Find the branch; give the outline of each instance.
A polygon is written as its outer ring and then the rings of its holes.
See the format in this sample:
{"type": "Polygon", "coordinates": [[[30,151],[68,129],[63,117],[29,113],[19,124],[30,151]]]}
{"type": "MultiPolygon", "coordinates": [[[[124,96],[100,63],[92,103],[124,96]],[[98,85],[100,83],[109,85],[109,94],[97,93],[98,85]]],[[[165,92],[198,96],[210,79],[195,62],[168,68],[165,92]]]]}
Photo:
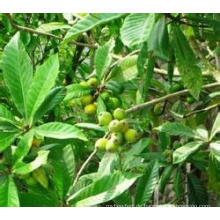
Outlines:
{"type": "MultiPolygon", "coordinates": [[[[165,96],[151,100],[147,102],[140,104],[137,105],[130,108],[126,110],[126,113],[130,113],[133,112],[138,111],[145,108],[153,105],[164,101],[170,99],[174,97],[177,97],[188,93],[189,92],[188,89],[186,89],[173,93],[169,94],[165,96]]],[[[214,87],[220,86],[220,83],[219,82],[215,82],[215,83],[208,84],[203,86],[202,89],[206,89],[214,87]]]]}
{"type": "Polygon", "coordinates": [[[80,177],[83,171],[86,167],[87,165],[96,153],[97,151],[96,147],[92,153],[91,153],[87,159],[83,164],[77,174],[75,179],[73,183],[73,187],[75,187],[75,186],[78,181],[78,180],[80,177]]]}
{"type": "MultiPolygon", "coordinates": [[[[63,40],[63,37],[62,37],[49,33],[38,31],[34,29],[27,27],[22,26],[15,24],[10,13],[7,13],[7,16],[10,23],[15,29],[28,32],[34,34],[40,35],[48,37],[57,38],[55,39],[63,40]]],[[[88,47],[91,48],[97,48],[97,46],[95,45],[93,45],[85,43],[75,41],[71,41],[71,43],[75,45],[88,47]]]]}

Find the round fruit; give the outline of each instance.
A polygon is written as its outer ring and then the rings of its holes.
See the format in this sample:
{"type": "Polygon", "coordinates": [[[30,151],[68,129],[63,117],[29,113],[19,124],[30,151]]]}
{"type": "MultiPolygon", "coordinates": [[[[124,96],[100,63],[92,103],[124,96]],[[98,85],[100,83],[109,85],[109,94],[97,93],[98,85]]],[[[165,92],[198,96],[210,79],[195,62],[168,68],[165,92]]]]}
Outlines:
{"type": "Polygon", "coordinates": [[[112,119],[112,115],[108,112],[101,112],[98,116],[98,118],[99,124],[105,126],[105,125],[109,125],[109,123],[110,123],[112,119]]]}
{"type": "Polygon", "coordinates": [[[85,81],[81,81],[80,84],[81,86],[88,87],[88,83],[85,81]]]}
{"type": "Polygon", "coordinates": [[[83,105],[87,105],[92,103],[93,99],[92,95],[87,95],[83,97],[82,96],[81,101],[83,105]]]}
{"type": "Polygon", "coordinates": [[[137,141],[137,139],[138,135],[136,130],[132,129],[128,129],[125,133],[125,140],[129,143],[133,143],[137,141]]]}
{"type": "Polygon", "coordinates": [[[93,104],[88,104],[90,105],[86,105],[84,108],[85,113],[90,114],[88,115],[92,115],[95,114],[96,110],[96,106],[93,104]]]}
{"type": "Polygon", "coordinates": [[[110,95],[108,92],[104,92],[100,94],[102,99],[105,101],[107,101],[109,99],[110,95]]]}
{"type": "Polygon", "coordinates": [[[103,138],[101,138],[97,140],[95,144],[95,147],[100,150],[105,150],[106,149],[107,139],[103,138]]]}
{"type": "Polygon", "coordinates": [[[159,115],[162,114],[163,109],[163,105],[160,103],[159,103],[155,105],[153,111],[155,115],[159,115]]]}
{"type": "Polygon", "coordinates": [[[193,104],[191,103],[195,102],[195,99],[191,96],[187,96],[187,99],[186,100],[188,104],[193,104]]]}
{"type": "Polygon", "coordinates": [[[122,127],[120,124],[119,120],[115,119],[116,120],[112,120],[110,123],[108,129],[109,127],[109,131],[114,132],[116,132],[121,131],[122,127]]]}
{"type": "Polygon", "coordinates": [[[110,152],[116,152],[118,150],[119,146],[117,142],[113,140],[110,139],[107,143],[106,146],[106,150],[110,152]]]}
{"type": "Polygon", "coordinates": [[[125,118],[126,114],[125,115],[125,110],[121,108],[116,108],[118,109],[114,110],[113,115],[115,119],[121,120],[125,118]]]}
{"type": "Polygon", "coordinates": [[[119,144],[122,144],[123,140],[123,134],[120,132],[115,132],[111,134],[111,140],[115,141],[119,144]]]}
{"type": "Polygon", "coordinates": [[[115,109],[119,107],[120,105],[120,100],[118,98],[114,97],[110,97],[107,103],[107,106],[111,109],[115,109]]]}
{"type": "Polygon", "coordinates": [[[128,130],[129,126],[128,122],[126,121],[128,120],[123,119],[125,120],[122,120],[118,123],[120,123],[121,130],[122,132],[126,132],[128,130]]]}
{"type": "Polygon", "coordinates": [[[97,82],[98,82],[96,78],[94,77],[91,78],[87,81],[88,85],[89,86],[95,88],[97,86],[97,82]]]}

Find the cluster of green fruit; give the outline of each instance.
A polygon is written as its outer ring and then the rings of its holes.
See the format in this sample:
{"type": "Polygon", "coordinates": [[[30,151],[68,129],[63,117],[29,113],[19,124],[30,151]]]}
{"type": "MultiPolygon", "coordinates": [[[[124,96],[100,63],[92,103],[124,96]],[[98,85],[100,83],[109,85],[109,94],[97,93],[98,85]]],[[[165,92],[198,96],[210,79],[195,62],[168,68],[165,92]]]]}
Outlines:
{"type": "Polygon", "coordinates": [[[114,110],[113,115],[109,112],[101,112],[98,116],[98,120],[100,125],[103,126],[108,126],[108,128],[109,132],[103,137],[97,140],[95,144],[96,149],[101,150],[105,150],[111,152],[115,152],[119,150],[124,141],[124,140],[128,143],[135,143],[138,139],[138,134],[136,130],[128,127],[130,126],[125,118],[126,116],[125,110],[121,108],[118,108],[114,110]]]}

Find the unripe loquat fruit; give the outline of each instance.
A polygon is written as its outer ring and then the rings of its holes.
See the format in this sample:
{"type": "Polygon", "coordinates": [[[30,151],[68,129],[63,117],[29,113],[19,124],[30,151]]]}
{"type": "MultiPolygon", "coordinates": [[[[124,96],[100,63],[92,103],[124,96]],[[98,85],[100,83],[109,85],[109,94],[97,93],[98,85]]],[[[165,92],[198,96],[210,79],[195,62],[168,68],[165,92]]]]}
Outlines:
{"type": "Polygon", "coordinates": [[[137,141],[138,135],[136,130],[134,129],[128,129],[125,133],[124,135],[125,139],[128,143],[133,143],[137,141]]]}
{"type": "Polygon", "coordinates": [[[106,149],[106,145],[108,140],[105,138],[101,138],[97,140],[95,144],[95,148],[101,150],[105,150],[106,149]]]}
{"type": "Polygon", "coordinates": [[[113,115],[115,119],[121,120],[125,118],[126,114],[125,115],[125,110],[121,108],[118,108],[114,110],[113,115]]]}
{"type": "Polygon", "coordinates": [[[105,126],[105,125],[109,125],[109,123],[110,123],[112,119],[112,115],[108,112],[101,112],[100,114],[99,112],[98,118],[99,124],[105,126]]]}
{"type": "Polygon", "coordinates": [[[88,104],[90,105],[86,105],[84,108],[85,113],[89,115],[94,115],[96,112],[96,105],[94,104],[88,104]]]}

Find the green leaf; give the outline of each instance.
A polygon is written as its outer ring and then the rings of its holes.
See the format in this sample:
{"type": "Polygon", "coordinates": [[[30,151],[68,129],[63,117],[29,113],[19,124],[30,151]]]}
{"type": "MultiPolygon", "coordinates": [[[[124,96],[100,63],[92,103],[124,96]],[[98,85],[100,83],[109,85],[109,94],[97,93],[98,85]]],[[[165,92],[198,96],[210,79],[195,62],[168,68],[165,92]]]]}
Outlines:
{"type": "Polygon", "coordinates": [[[45,115],[47,112],[51,110],[63,100],[65,96],[65,89],[62,87],[57,87],[53,89],[52,89],[36,112],[34,118],[34,122],[35,122],[45,115]]]}
{"type": "Polygon", "coordinates": [[[18,161],[13,167],[13,168],[12,172],[16,174],[25,175],[35,170],[41,166],[46,164],[47,163],[47,159],[49,152],[50,151],[46,151],[40,150],[42,151],[39,151],[37,156],[33,161],[29,163],[25,163],[21,161],[18,161]]]}
{"type": "Polygon", "coordinates": [[[98,48],[95,55],[95,65],[97,77],[99,81],[101,80],[109,67],[111,63],[112,59],[111,52],[114,46],[114,44],[112,40],[104,45],[98,48]]]}
{"type": "Polygon", "coordinates": [[[142,43],[146,41],[149,37],[149,36],[154,24],[154,15],[153,13],[149,14],[143,13],[133,13],[126,17],[120,32],[122,41],[126,46],[130,47],[141,44],[142,43]]]}
{"type": "Polygon", "coordinates": [[[75,126],[59,122],[50,122],[40,126],[35,129],[36,133],[45,137],[47,137],[59,139],[79,139],[85,141],[87,141],[87,139],[85,135],[83,134],[81,130],[76,127],[75,126]]]}
{"type": "Polygon", "coordinates": [[[208,195],[205,187],[204,187],[202,182],[196,176],[192,174],[188,174],[187,178],[188,182],[187,180],[188,191],[189,205],[195,205],[200,206],[209,204],[208,203],[208,195]]]}
{"type": "Polygon", "coordinates": [[[138,74],[137,69],[137,55],[132,55],[134,56],[129,56],[123,59],[119,64],[119,65],[114,68],[111,73],[111,79],[117,82],[122,82],[122,83],[133,79],[137,77],[138,74]]]}
{"type": "Polygon", "coordinates": [[[4,105],[0,104],[0,121],[6,121],[12,124],[15,124],[16,122],[14,116],[4,105]]]}
{"type": "Polygon", "coordinates": [[[160,178],[158,185],[159,190],[162,194],[164,192],[166,185],[170,178],[171,174],[173,170],[173,167],[174,166],[170,165],[166,167],[163,172],[160,178]]]}
{"type": "Polygon", "coordinates": [[[90,123],[78,123],[74,125],[77,127],[83,128],[90,129],[98,131],[106,132],[106,129],[105,129],[99,125],[98,124],[90,123]]]}
{"type": "Polygon", "coordinates": [[[72,183],[75,173],[75,158],[72,146],[68,145],[63,148],[53,148],[53,150],[51,150],[50,156],[51,164],[53,168],[53,181],[55,185],[56,189],[57,194],[58,192],[59,198],[63,201],[65,201],[66,196],[69,189],[72,183]]]}
{"type": "Polygon", "coordinates": [[[97,175],[99,178],[105,175],[109,175],[109,174],[113,173],[114,169],[117,167],[119,160],[119,155],[114,153],[106,152],[102,158],[102,159],[99,164],[99,169],[98,167],[97,175]]]}
{"type": "Polygon", "coordinates": [[[18,135],[18,133],[14,132],[0,132],[0,152],[4,151],[6,148],[10,146],[18,135]]]}
{"type": "Polygon", "coordinates": [[[153,161],[149,163],[145,170],[145,171],[144,175],[140,178],[137,184],[137,187],[135,199],[135,205],[142,206],[146,205],[152,196],[153,193],[159,177],[159,172],[158,174],[159,168],[159,166],[158,161],[153,161]]]}
{"type": "Polygon", "coordinates": [[[32,81],[33,75],[33,70],[31,61],[27,53],[23,44],[20,39],[20,35],[18,32],[9,42],[6,46],[2,57],[2,62],[3,74],[4,80],[10,92],[15,105],[20,113],[24,116],[26,116],[26,106],[28,91],[32,81]]]}
{"type": "Polygon", "coordinates": [[[51,23],[42,24],[35,30],[38,31],[46,33],[56,30],[64,29],[68,29],[72,26],[59,22],[49,22],[51,23]]]}
{"type": "Polygon", "coordinates": [[[148,43],[148,50],[153,52],[153,55],[167,61],[169,60],[169,40],[167,27],[165,17],[164,19],[164,15],[162,18],[158,20],[154,26],[149,38],[148,43]]]}
{"type": "Polygon", "coordinates": [[[16,148],[14,153],[13,156],[13,164],[14,164],[18,161],[23,159],[28,153],[32,145],[34,133],[34,130],[30,130],[29,132],[25,134],[19,142],[17,148],[16,148]]]}
{"type": "Polygon", "coordinates": [[[103,24],[126,15],[127,14],[121,13],[95,13],[97,14],[94,13],[90,14],[82,20],[81,20],[74,25],[72,27],[67,33],[65,37],[65,39],[68,39],[73,37],[77,35],[87,31],[93,28],[98,25],[103,24]]]}
{"type": "Polygon", "coordinates": [[[178,122],[167,122],[163,124],[157,128],[159,131],[167,133],[172,136],[181,136],[190,137],[194,137],[195,135],[194,131],[190,128],[182,123],[178,122]]]}
{"type": "Polygon", "coordinates": [[[111,200],[118,196],[128,189],[137,179],[140,175],[127,173],[122,173],[118,171],[112,174],[104,176],[99,179],[95,181],[91,184],[83,188],[71,196],[70,196],[68,200],[72,206],[94,206],[111,200]]]}
{"type": "Polygon", "coordinates": [[[19,207],[19,200],[18,195],[17,188],[15,184],[12,176],[1,176],[0,174],[0,207],[19,207]]]}
{"type": "Polygon", "coordinates": [[[102,112],[106,111],[106,106],[102,98],[100,97],[102,96],[98,96],[97,103],[98,103],[97,110],[97,114],[101,113],[102,112]]]}
{"type": "Polygon", "coordinates": [[[202,141],[192,141],[194,142],[190,142],[179,148],[173,152],[173,163],[175,164],[180,163],[184,161],[191,155],[197,151],[203,143],[202,141]]]}
{"type": "Polygon", "coordinates": [[[66,97],[65,97],[64,101],[67,101],[74,98],[79,98],[84,96],[90,94],[92,90],[91,89],[91,88],[83,86],[79,84],[73,84],[71,85],[70,85],[66,87],[67,91],[66,97]]]}
{"type": "Polygon", "coordinates": [[[220,113],[218,113],[218,114],[213,125],[210,135],[209,140],[212,140],[213,138],[216,134],[217,133],[220,131],[220,113]]]}
{"type": "Polygon", "coordinates": [[[56,78],[58,74],[59,68],[59,63],[58,56],[57,54],[49,57],[42,65],[37,68],[32,84],[28,92],[27,99],[27,113],[30,125],[31,123],[32,125],[34,115],[45,99],[49,92],[52,87],[54,86],[56,78]]]}
{"type": "Polygon", "coordinates": [[[191,95],[197,99],[198,99],[201,90],[202,84],[202,75],[201,70],[198,66],[197,64],[197,60],[193,52],[188,43],[186,38],[178,26],[173,26],[173,37],[175,48],[176,63],[184,84],[189,91],[191,95]]]}
{"type": "Polygon", "coordinates": [[[183,192],[183,180],[181,170],[180,168],[177,168],[175,173],[174,180],[173,188],[176,195],[179,200],[182,198],[183,192]]]}
{"type": "Polygon", "coordinates": [[[214,142],[210,143],[210,147],[209,145],[212,154],[215,158],[217,160],[220,162],[220,142],[218,141],[216,142],[214,142]]]}
{"type": "Polygon", "coordinates": [[[145,72],[145,68],[144,67],[146,63],[148,56],[148,47],[147,42],[144,42],[138,55],[137,63],[137,67],[139,76],[143,76],[145,72]]]}

